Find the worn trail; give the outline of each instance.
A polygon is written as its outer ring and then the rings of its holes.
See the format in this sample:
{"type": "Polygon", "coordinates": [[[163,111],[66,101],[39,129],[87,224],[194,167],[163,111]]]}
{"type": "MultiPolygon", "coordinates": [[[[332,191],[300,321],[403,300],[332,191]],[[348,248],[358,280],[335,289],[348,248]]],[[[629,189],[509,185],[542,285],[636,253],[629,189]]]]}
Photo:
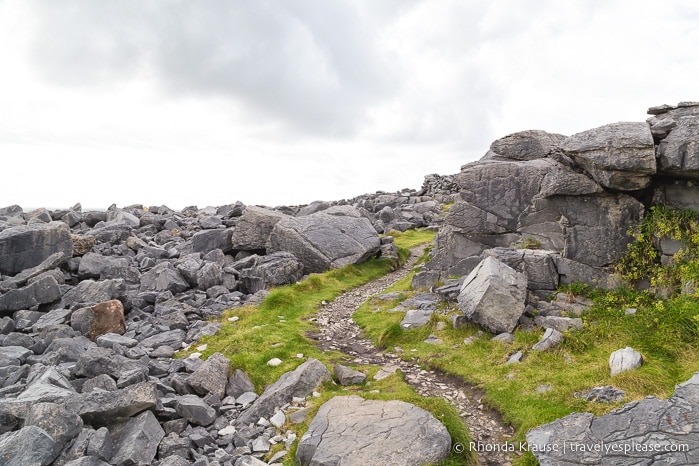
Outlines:
{"type": "MultiPolygon", "coordinates": [[[[391,365],[400,369],[405,376],[405,380],[422,396],[443,397],[455,405],[470,431],[473,441],[491,445],[501,445],[513,435],[513,428],[504,424],[499,414],[482,403],[483,392],[469,385],[458,377],[450,376],[434,370],[424,369],[415,362],[402,360],[398,355],[390,351],[380,351],[367,339],[362,336],[362,331],[352,319],[353,314],[367,299],[382,292],[408,274],[423,250],[423,245],[412,249],[409,260],[400,268],[378,279],[337,297],[334,301],[322,307],[318,314],[319,334],[319,346],[325,350],[338,350],[352,357],[352,364],[391,365]]],[[[512,459],[508,454],[500,452],[479,453],[479,460],[481,465],[509,465],[512,459]]]]}

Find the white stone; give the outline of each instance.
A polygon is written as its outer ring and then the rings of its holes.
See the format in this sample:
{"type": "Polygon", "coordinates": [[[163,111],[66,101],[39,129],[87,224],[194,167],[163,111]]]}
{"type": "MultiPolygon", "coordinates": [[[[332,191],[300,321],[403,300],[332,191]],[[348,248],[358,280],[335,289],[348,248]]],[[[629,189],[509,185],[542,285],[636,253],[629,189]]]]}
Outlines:
{"type": "Polygon", "coordinates": [[[267,366],[268,365],[272,367],[276,367],[282,364],[282,362],[281,360],[277,358],[273,358],[267,362],[267,366]]]}
{"type": "Polygon", "coordinates": [[[609,360],[609,365],[612,377],[624,372],[635,370],[641,367],[643,363],[643,357],[639,352],[630,347],[626,347],[626,348],[618,350],[612,353],[609,360]]]}
{"type": "Polygon", "coordinates": [[[275,415],[270,418],[270,423],[275,426],[275,427],[280,428],[283,426],[286,421],[286,417],[283,411],[278,411],[275,415]]]}
{"type": "Polygon", "coordinates": [[[221,436],[232,435],[236,433],[236,428],[233,426],[230,425],[222,429],[218,432],[220,437],[221,436]]]}

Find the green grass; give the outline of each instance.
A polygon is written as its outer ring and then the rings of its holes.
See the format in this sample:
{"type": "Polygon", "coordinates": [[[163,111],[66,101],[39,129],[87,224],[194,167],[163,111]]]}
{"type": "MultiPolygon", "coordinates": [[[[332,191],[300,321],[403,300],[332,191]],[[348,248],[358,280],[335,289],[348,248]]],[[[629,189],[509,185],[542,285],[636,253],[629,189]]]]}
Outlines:
{"type": "MultiPolygon", "coordinates": [[[[341,294],[382,276],[394,269],[394,264],[388,259],[373,259],[362,264],[350,266],[320,274],[313,274],[301,282],[274,289],[259,306],[247,306],[227,311],[222,319],[223,327],[216,335],[203,338],[199,344],[208,344],[202,355],[204,359],[217,351],[231,359],[231,369],[241,369],[246,372],[260,393],[284,373],[294,369],[308,357],[319,359],[330,369],[337,362],[348,365],[348,357],[340,352],[320,351],[306,335],[317,330],[317,325],[313,320],[323,300],[329,302],[341,294]],[[266,364],[271,358],[279,358],[283,363],[277,367],[271,367],[266,364]],[[228,317],[238,316],[237,322],[229,322],[228,317]]],[[[397,399],[411,403],[429,411],[446,426],[454,442],[468,444],[470,437],[455,408],[444,399],[420,397],[401,377],[392,376],[379,382],[371,381],[362,386],[349,388],[328,384],[323,387],[322,396],[313,402],[309,414],[309,422],[322,403],[336,395],[356,394],[368,399],[397,399]]],[[[404,233],[395,233],[394,238],[402,262],[407,258],[409,248],[432,241],[436,232],[427,230],[412,230],[404,233]]],[[[468,453],[452,454],[444,465],[460,465],[472,463],[474,458],[468,453]]],[[[297,432],[299,439],[307,428],[307,424],[289,427],[297,432]]],[[[364,366],[354,368],[365,370],[369,367],[369,377],[378,371],[378,367],[364,366]]],[[[287,463],[292,464],[295,451],[291,451],[287,457],[287,463]]],[[[186,356],[188,352],[182,352],[179,356],[186,356]]],[[[410,282],[402,281],[402,287],[410,282]]]]}
{"type": "MultiPolygon", "coordinates": [[[[699,369],[699,304],[697,293],[676,295],[670,299],[660,299],[648,291],[639,291],[626,287],[609,292],[576,283],[561,288],[570,295],[583,295],[593,300],[593,305],[583,316],[584,330],[567,332],[565,342],[550,352],[542,353],[529,350],[543,334],[543,330],[515,331],[515,341],[511,344],[490,341],[491,335],[486,333],[469,345],[464,344],[465,338],[476,335],[479,329],[475,326],[458,329],[451,328],[449,316],[460,313],[456,308],[442,310],[443,314],[435,314],[429,324],[423,328],[404,331],[398,325],[404,316],[402,312],[384,313],[398,302],[367,301],[355,314],[354,318],[376,344],[389,349],[399,345],[404,351],[403,357],[463,378],[486,391],[485,401],[500,412],[516,429],[515,442],[524,441],[525,433],[532,428],[575,412],[590,412],[598,416],[645,396],[669,397],[674,391],[675,385],[688,379],[699,369]],[[609,373],[608,362],[611,352],[630,345],[643,354],[645,362],[639,370],[622,374],[612,378],[609,373]],[[627,396],[623,401],[609,404],[588,402],[575,397],[577,392],[604,385],[613,385],[624,390],[627,396]],[[520,364],[504,365],[508,358],[517,351],[523,351],[526,357],[520,364]],[[439,346],[422,342],[430,334],[435,334],[445,342],[439,346]],[[540,394],[536,389],[543,385],[553,386],[552,390],[540,394]],[[626,308],[637,308],[636,315],[625,315],[626,308]],[[447,324],[443,330],[437,330],[439,320],[447,324]]],[[[412,294],[409,276],[388,291],[402,291],[406,297],[412,294]]],[[[692,275],[699,264],[685,258],[691,254],[685,253],[682,264],[692,275]]],[[[526,454],[515,462],[520,465],[537,464],[532,454],[526,454]]],[[[639,254],[632,246],[630,254],[639,254]]],[[[670,216],[664,211],[664,220],[670,216]]]]}

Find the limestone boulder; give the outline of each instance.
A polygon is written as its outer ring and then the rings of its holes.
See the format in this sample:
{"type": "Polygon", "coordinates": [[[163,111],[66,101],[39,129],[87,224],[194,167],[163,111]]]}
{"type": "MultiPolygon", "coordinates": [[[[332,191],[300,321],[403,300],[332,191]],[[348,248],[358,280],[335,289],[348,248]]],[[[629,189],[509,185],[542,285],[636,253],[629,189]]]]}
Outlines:
{"type": "Polygon", "coordinates": [[[13,275],[40,264],[51,255],[61,251],[66,259],[72,257],[73,245],[68,226],[63,222],[58,221],[47,223],[35,223],[8,228],[0,231],[0,274],[13,275]]]}
{"type": "Polygon", "coordinates": [[[299,443],[296,454],[296,462],[302,466],[313,465],[363,464],[410,465],[436,464],[448,457],[451,449],[451,438],[446,428],[428,412],[414,405],[396,400],[387,401],[367,400],[354,395],[340,397],[336,397],[323,404],[299,443]]]}
{"type": "Polygon", "coordinates": [[[587,171],[599,184],[606,188],[624,191],[632,191],[646,188],[650,183],[652,175],[656,173],[656,163],[654,141],[648,124],[643,122],[622,122],[607,125],[576,134],[566,139],[562,146],[564,152],[587,171]]]}
{"type": "Polygon", "coordinates": [[[0,312],[12,312],[25,309],[30,309],[35,308],[42,304],[45,304],[60,300],[62,292],[59,285],[55,278],[51,276],[44,276],[36,281],[21,288],[10,290],[0,296],[0,312]]]}
{"type": "Polygon", "coordinates": [[[157,452],[158,445],[165,435],[165,433],[152,412],[146,411],[131,419],[124,425],[114,446],[114,454],[109,463],[119,465],[152,464],[157,452]]]}
{"type": "Polygon", "coordinates": [[[240,281],[239,286],[242,292],[252,294],[261,290],[286,284],[294,283],[302,278],[304,274],[304,266],[292,253],[284,251],[279,251],[263,256],[251,256],[250,267],[241,270],[239,277],[240,281]]]}
{"type": "Polygon", "coordinates": [[[197,393],[203,396],[212,393],[223,399],[226,391],[230,361],[225,356],[220,353],[214,353],[198,368],[192,374],[187,381],[190,387],[197,393]]]}
{"type": "Polygon", "coordinates": [[[663,400],[653,397],[648,397],[605,415],[598,417],[588,413],[575,413],[529,431],[526,436],[529,448],[542,466],[569,466],[587,464],[627,466],[645,464],[699,464],[699,428],[696,421],[696,413],[699,408],[699,373],[696,373],[690,380],[677,386],[673,396],[663,400]]]}
{"type": "Polygon", "coordinates": [[[239,218],[232,235],[232,249],[237,250],[264,250],[267,246],[268,239],[276,223],[289,216],[280,212],[260,207],[252,206],[247,206],[239,218]]]}
{"type": "Polygon", "coordinates": [[[508,135],[493,142],[484,158],[489,159],[505,159],[523,161],[531,160],[545,157],[566,140],[566,136],[538,130],[528,130],[508,135]]]}
{"type": "Polygon", "coordinates": [[[324,211],[310,215],[301,217],[286,217],[277,222],[270,235],[267,248],[269,252],[286,251],[292,253],[303,264],[305,273],[319,273],[330,269],[363,262],[376,255],[380,249],[380,242],[378,234],[368,219],[358,216],[328,214],[324,211]]]}
{"type": "Polygon", "coordinates": [[[466,317],[494,334],[511,333],[524,311],[527,288],[527,280],[525,275],[515,270],[493,257],[487,257],[467,276],[463,283],[458,298],[459,307],[466,317]]]}
{"type": "Polygon", "coordinates": [[[677,126],[671,130],[668,136],[660,142],[658,147],[659,165],[659,173],[677,178],[694,179],[699,179],[699,115],[681,117],[677,121],[677,126]]]}
{"type": "Polygon", "coordinates": [[[299,397],[303,398],[311,394],[322,382],[331,380],[331,374],[322,362],[312,358],[310,358],[294,370],[283,374],[278,381],[268,387],[258,399],[245,411],[241,415],[236,422],[240,424],[256,423],[260,417],[269,417],[274,413],[275,407],[279,407],[291,402],[294,397],[299,397]]]}
{"type": "Polygon", "coordinates": [[[643,356],[637,351],[630,347],[627,347],[613,352],[610,357],[609,362],[610,371],[612,377],[624,372],[636,370],[642,366],[643,362],[643,356]]]}

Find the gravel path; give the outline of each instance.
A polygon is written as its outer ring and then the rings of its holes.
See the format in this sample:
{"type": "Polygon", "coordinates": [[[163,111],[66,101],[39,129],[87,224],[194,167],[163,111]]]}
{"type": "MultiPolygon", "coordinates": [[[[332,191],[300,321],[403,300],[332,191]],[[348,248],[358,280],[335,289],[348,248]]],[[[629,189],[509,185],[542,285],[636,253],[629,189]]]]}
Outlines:
{"type": "MultiPolygon", "coordinates": [[[[414,362],[401,360],[399,356],[391,352],[381,352],[370,341],[362,336],[362,331],[352,319],[353,312],[369,298],[380,293],[408,274],[425,247],[419,246],[411,250],[410,258],[401,268],[365,285],[343,294],[320,309],[317,317],[319,325],[318,346],[324,350],[338,350],[354,358],[351,362],[355,364],[387,365],[399,368],[405,376],[405,380],[424,396],[443,397],[455,405],[468,427],[474,442],[480,442],[485,445],[503,445],[513,434],[513,428],[503,423],[498,413],[482,404],[483,392],[467,384],[460,378],[446,375],[438,371],[424,369],[414,362]]],[[[506,453],[500,452],[479,453],[480,465],[509,465],[513,459],[506,453]]],[[[462,446],[454,445],[456,452],[461,447],[469,449],[468,445],[462,446]]]]}

